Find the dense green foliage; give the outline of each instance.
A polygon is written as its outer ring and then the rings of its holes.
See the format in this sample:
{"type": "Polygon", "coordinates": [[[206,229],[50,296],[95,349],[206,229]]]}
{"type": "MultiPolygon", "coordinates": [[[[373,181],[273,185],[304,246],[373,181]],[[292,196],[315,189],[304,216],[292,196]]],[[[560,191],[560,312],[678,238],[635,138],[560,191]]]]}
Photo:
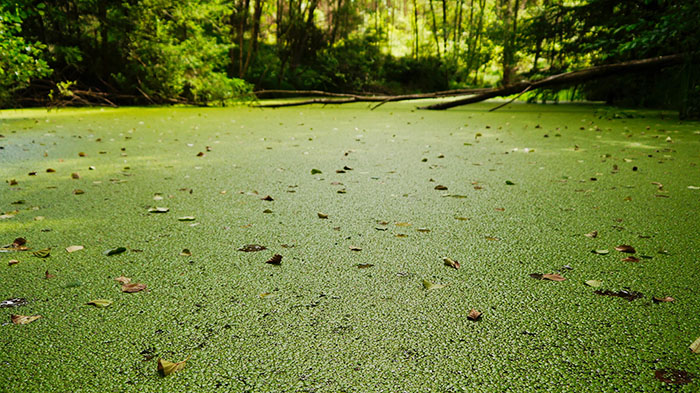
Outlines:
{"type": "MultiPolygon", "coordinates": [[[[22,76],[3,89],[6,97],[13,95],[17,106],[25,96],[35,97],[57,88],[57,82],[74,81],[72,91],[96,89],[121,102],[159,102],[222,103],[244,96],[253,89],[319,89],[337,91],[398,93],[505,84],[590,66],[668,54],[692,52],[700,46],[700,22],[691,16],[700,14],[698,1],[643,0],[622,2],[610,0],[541,1],[517,0],[161,0],[68,0],[53,4],[39,0],[3,0],[4,34],[14,38],[3,40],[3,51],[23,53],[24,59],[12,55],[12,63],[34,61],[34,67],[22,67],[22,76]],[[46,81],[47,64],[54,71],[46,81]],[[27,78],[34,81],[28,90],[17,90],[27,87],[27,78]],[[35,43],[27,54],[26,43],[35,43]],[[47,63],[40,61],[42,48],[47,63]]],[[[574,96],[637,105],[676,107],[686,112],[696,106],[698,85],[697,61],[690,61],[681,69],[671,69],[660,75],[625,76],[612,81],[602,81],[581,87],[574,96]]],[[[541,92],[539,98],[558,95],[551,92],[541,92]]],[[[4,76],[14,66],[3,64],[4,76]]]]}

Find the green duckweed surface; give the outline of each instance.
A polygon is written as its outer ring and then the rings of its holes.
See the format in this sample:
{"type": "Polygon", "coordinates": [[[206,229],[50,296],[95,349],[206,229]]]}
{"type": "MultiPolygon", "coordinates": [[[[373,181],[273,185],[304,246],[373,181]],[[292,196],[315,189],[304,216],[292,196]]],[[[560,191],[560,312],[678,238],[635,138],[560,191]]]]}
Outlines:
{"type": "Polygon", "coordinates": [[[679,123],[669,112],[621,110],[597,105],[512,105],[490,113],[491,102],[440,112],[414,110],[415,103],[394,103],[370,112],[366,105],[263,109],[149,108],[0,111],[0,213],[0,247],[24,236],[29,251],[0,253],[0,299],[26,298],[27,306],[0,309],[0,390],[16,392],[619,392],[699,391],[700,357],[688,348],[700,334],[700,145],[700,123],[679,123]],[[692,383],[671,385],[654,378],[657,370],[683,370],[697,377],[692,383]],[[157,373],[157,359],[180,361],[190,357],[182,371],[164,378],[157,373]],[[596,294],[586,280],[601,280],[600,290],[640,292],[644,297],[634,300],[596,294]],[[115,278],[123,275],[148,286],[146,291],[124,294],[115,278]],[[43,316],[28,325],[12,325],[9,314],[43,316]],[[640,262],[627,262],[615,246],[632,245],[640,262]],[[561,282],[533,279],[531,273],[555,273],[567,278],[561,282]],[[114,301],[104,309],[85,304],[97,298],[114,301]],[[258,252],[236,251],[249,243],[268,247],[258,252]],[[30,252],[51,247],[49,258],[35,258],[30,252]],[[276,253],[283,256],[280,267],[264,263],[276,253]],[[444,265],[443,256],[459,261],[459,271],[444,265]],[[106,257],[105,250],[125,246],[125,253],[106,257]],[[472,308],[484,313],[477,322],[466,318],[472,308]],[[672,296],[675,303],[654,303],[654,297],[672,296]],[[425,291],[423,280],[447,286],[425,291]],[[168,207],[168,213],[148,213],[151,207],[168,207]],[[82,244],[84,250],[68,253],[65,247],[82,244]],[[597,230],[596,239],[583,235],[597,230]],[[610,250],[598,256],[591,250],[610,250]]]}

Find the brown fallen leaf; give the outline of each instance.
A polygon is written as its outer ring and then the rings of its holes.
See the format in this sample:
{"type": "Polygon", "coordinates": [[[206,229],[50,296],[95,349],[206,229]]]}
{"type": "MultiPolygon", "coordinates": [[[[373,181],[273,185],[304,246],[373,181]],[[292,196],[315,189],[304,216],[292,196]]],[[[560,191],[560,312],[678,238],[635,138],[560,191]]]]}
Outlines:
{"type": "Polygon", "coordinates": [[[55,173],[56,171],[55,169],[51,168],[47,168],[46,171],[48,173],[55,173]]]}
{"type": "Polygon", "coordinates": [[[672,369],[660,369],[656,370],[654,374],[655,378],[663,382],[671,384],[687,384],[693,381],[693,375],[687,372],[682,370],[672,369]]]}
{"type": "Polygon", "coordinates": [[[19,325],[28,324],[42,317],[40,316],[42,315],[35,315],[31,316],[19,315],[12,314],[11,316],[11,320],[13,324],[19,325]]]}
{"type": "Polygon", "coordinates": [[[529,276],[536,279],[543,280],[557,281],[559,282],[564,281],[567,279],[562,276],[558,274],[547,274],[533,273],[529,276]]]}
{"type": "Polygon", "coordinates": [[[594,231],[590,232],[583,235],[590,238],[596,238],[598,236],[598,232],[597,231],[594,231]]]}
{"type": "Polygon", "coordinates": [[[195,156],[200,157],[204,157],[205,155],[205,153],[204,152],[200,152],[195,156]]]}
{"type": "Polygon", "coordinates": [[[269,195],[266,196],[262,198],[261,199],[261,200],[266,201],[274,201],[274,198],[269,195]]]}
{"type": "Polygon", "coordinates": [[[46,269],[45,275],[45,279],[49,279],[57,277],[53,274],[50,274],[48,269],[47,271],[46,269]]]}
{"type": "Polygon", "coordinates": [[[615,246],[615,250],[625,253],[636,253],[636,251],[632,246],[628,245],[620,245],[616,247],[615,246]]]}
{"type": "Polygon", "coordinates": [[[632,256],[627,257],[620,260],[622,261],[627,262],[638,262],[641,260],[637,258],[632,256]]]}
{"type": "Polygon", "coordinates": [[[438,185],[433,188],[436,190],[448,190],[448,187],[447,187],[443,185],[438,185]]]}
{"type": "Polygon", "coordinates": [[[120,277],[116,277],[114,280],[124,285],[127,284],[128,284],[131,282],[131,278],[130,278],[123,276],[118,276],[120,277]]]}
{"type": "Polygon", "coordinates": [[[15,239],[14,240],[11,246],[13,248],[18,248],[25,245],[27,241],[26,240],[25,238],[19,237],[15,239]]]}
{"type": "Polygon", "coordinates": [[[182,250],[179,255],[182,256],[192,256],[192,254],[190,250],[186,248],[182,250]]]}
{"type": "Polygon", "coordinates": [[[80,179],[80,177],[79,173],[75,172],[74,171],[71,175],[71,178],[74,179],[80,179]]]}
{"type": "Polygon", "coordinates": [[[9,266],[15,265],[20,263],[20,261],[19,260],[11,259],[13,260],[9,260],[8,263],[9,266]]]}
{"type": "Polygon", "coordinates": [[[356,265],[359,269],[363,269],[368,268],[375,266],[372,264],[358,264],[356,265]]]}
{"type": "Polygon", "coordinates": [[[122,292],[129,293],[134,293],[142,291],[146,289],[148,287],[144,284],[140,283],[129,283],[127,284],[123,284],[121,288],[122,292]]]}
{"type": "Polygon", "coordinates": [[[325,213],[317,212],[317,214],[318,218],[323,219],[328,219],[329,215],[325,213]]]}
{"type": "Polygon", "coordinates": [[[361,251],[362,249],[362,248],[355,246],[351,246],[348,248],[352,251],[361,251]]]}
{"type": "Polygon", "coordinates": [[[493,210],[501,212],[505,211],[505,208],[496,208],[493,210]]]}
{"type": "Polygon", "coordinates": [[[459,269],[461,266],[459,262],[448,257],[443,257],[442,260],[444,261],[444,265],[447,266],[451,267],[455,269],[459,269]]]}
{"type": "Polygon", "coordinates": [[[74,189],[72,193],[75,195],[81,195],[85,193],[83,190],[79,189],[74,189]]]}
{"type": "Polygon", "coordinates": [[[666,297],[653,297],[653,301],[656,303],[675,302],[675,300],[674,298],[669,296],[664,296],[666,297]]]}
{"type": "Polygon", "coordinates": [[[475,321],[481,318],[482,312],[480,312],[475,309],[471,309],[467,317],[469,319],[475,321]]]}
{"type": "Polygon", "coordinates": [[[281,263],[283,256],[279,254],[275,254],[275,255],[265,262],[265,263],[275,265],[281,265],[281,263]]]}

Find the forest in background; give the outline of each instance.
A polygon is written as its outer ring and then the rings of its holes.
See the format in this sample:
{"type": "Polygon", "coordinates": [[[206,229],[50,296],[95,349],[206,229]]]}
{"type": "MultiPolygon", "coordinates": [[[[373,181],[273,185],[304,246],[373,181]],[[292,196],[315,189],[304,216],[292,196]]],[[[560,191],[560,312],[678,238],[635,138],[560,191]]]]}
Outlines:
{"type": "Polygon", "coordinates": [[[656,72],[620,75],[565,88],[565,93],[550,89],[529,93],[530,100],[589,99],[624,105],[679,109],[682,117],[700,116],[700,61],[696,52],[700,44],[700,1],[634,0],[628,1],[598,0],[129,0],[0,0],[0,107],[50,105],[58,103],[112,105],[182,103],[214,106],[251,97],[252,90],[278,89],[365,93],[402,94],[464,88],[502,86],[593,66],[673,54],[688,54],[683,64],[656,72]]]}

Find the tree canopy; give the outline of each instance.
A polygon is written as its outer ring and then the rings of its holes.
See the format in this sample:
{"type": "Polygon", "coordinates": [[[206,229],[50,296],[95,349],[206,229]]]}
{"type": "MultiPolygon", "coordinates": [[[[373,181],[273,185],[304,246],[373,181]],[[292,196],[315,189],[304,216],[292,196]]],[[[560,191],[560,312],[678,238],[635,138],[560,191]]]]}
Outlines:
{"type": "Polygon", "coordinates": [[[530,99],[586,98],[633,105],[676,107],[684,114],[700,113],[700,88],[697,55],[692,55],[700,43],[699,21],[691,15],[700,15],[698,1],[640,0],[622,2],[610,0],[304,0],[68,0],[55,3],[37,0],[4,0],[0,5],[0,105],[9,106],[45,104],[48,99],[59,100],[81,92],[87,101],[98,96],[106,102],[222,104],[260,89],[313,89],[348,93],[371,92],[387,94],[403,94],[452,89],[507,85],[587,67],[658,56],[690,53],[685,64],[659,73],[621,76],[568,89],[568,96],[553,90],[532,93],[530,99]]]}

